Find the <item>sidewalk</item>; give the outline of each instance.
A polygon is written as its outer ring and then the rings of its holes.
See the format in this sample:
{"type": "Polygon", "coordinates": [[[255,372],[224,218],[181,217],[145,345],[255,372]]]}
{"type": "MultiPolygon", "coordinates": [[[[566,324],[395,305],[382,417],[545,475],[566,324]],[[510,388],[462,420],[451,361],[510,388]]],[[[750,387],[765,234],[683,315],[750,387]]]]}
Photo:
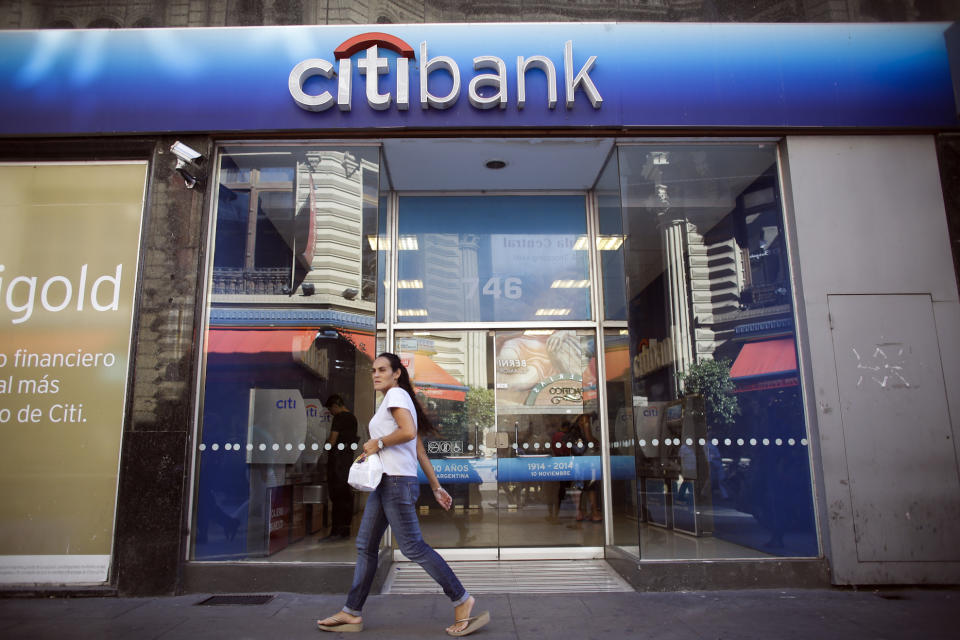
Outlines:
{"type": "MultiPolygon", "coordinates": [[[[493,618],[489,626],[472,636],[484,640],[513,639],[595,639],[646,638],[659,640],[784,639],[823,640],[953,639],[960,638],[959,589],[908,589],[875,591],[825,590],[763,590],[660,593],[615,593],[546,595],[532,594],[484,595],[478,598],[477,612],[489,609],[493,618]]],[[[207,595],[147,598],[0,599],[0,637],[7,639],[165,639],[243,639],[354,638],[369,640],[415,640],[447,637],[442,629],[451,622],[452,610],[443,596],[405,595],[371,596],[365,608],[365,631],[359,634],[333,634],[316,631],[314,620],[339,610],[342,596],[277,593],[266,605],[197,606],[207,595]]]]}

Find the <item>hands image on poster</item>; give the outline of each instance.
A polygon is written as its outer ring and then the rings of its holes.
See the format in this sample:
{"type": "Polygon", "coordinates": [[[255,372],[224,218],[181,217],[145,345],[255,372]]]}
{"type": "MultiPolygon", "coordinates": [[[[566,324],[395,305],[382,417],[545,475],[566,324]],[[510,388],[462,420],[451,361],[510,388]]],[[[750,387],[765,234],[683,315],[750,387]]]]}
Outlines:
{"type": "Polygon", "coordinates": [[[584,359],[586,337],[578,335],[575,330],[556,330],[547,335],[529,335],[522,333],[498,333],[496,345],[497,386],[498,390],[497,401],[499,406],[512,405],[538,404],[536,396],[537,392],[564,398],[569,402],[582,403],[582,379],[586,366],[584,359]],[[553,383],[561,384],[556,391],[545,387],[553,383]]]}

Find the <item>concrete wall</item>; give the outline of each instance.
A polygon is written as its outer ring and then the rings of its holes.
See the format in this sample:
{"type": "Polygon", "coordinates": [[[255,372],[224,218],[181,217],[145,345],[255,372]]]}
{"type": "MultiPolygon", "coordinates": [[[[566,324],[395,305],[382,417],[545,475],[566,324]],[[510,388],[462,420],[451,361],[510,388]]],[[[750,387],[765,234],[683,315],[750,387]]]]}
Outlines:
{"type": "Polygon", "coordinates": [[[960,309],[933,136],[797,137],[786,139],[785,183],[790,219],[795,230],[793,243],[802,336],[806,338],[802,354],[816,468],[823,470],[817,484],[824,549],[831,564],[834,584],[957,583],[960,579],[960,476],[957,439],[960,435],[960,309]]]}
{"type": "Polygon", "coordinates": [[[960,19],[960,5],[953,0],[4,0],[0,5],[0,29],[246,26],[292,24],[398,24],[485,22],[678,21],[725,22],[868,22],[947,21],[960,19]]]}

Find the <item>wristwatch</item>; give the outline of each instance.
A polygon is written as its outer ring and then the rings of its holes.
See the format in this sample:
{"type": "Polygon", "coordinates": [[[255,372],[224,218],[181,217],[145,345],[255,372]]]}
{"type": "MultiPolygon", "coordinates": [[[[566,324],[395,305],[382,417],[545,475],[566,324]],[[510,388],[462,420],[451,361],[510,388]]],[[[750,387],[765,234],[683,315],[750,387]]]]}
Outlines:
{"type": "Polygon", "coordinates": [[[378,446],[379,450],[382,450],[384,447],[384,443],[382,439],[378,439],[378,446]]]}

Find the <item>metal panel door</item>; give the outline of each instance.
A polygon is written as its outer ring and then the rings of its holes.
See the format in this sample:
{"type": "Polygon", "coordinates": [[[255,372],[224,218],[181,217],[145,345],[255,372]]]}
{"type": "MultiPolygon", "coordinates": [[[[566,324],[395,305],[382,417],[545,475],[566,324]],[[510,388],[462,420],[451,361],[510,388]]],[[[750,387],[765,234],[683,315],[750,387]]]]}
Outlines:
{"type": "Polygon", "coordinates": [[[858,558],[862,561],[954,561],[960,559],[960,480],[951,432],[942,367],[931,298],[927,295],[830,295],[828,299],[858,558]]]}

